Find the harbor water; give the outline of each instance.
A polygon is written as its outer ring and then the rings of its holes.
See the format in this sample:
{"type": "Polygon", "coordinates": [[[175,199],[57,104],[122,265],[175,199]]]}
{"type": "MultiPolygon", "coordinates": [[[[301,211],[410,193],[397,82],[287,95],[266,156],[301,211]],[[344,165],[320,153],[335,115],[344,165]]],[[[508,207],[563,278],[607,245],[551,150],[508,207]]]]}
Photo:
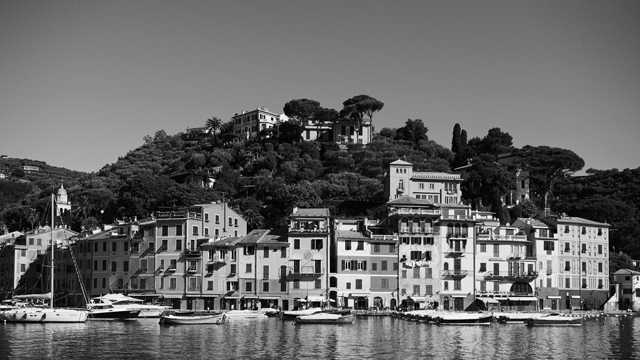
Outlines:
{"type": "Polygon", "coordinates": [[[495,323],[490,326],[478,327],[441,326],[407,321],[389,317],[358,317],[352,325],[300,325],[276,318],[239,320],[220,325],[194,325],[160,326],[157,319],[144,319],[122,322],[107,322],[93,321],[77,324],[0,324],[0,359],[183,359],[266,359],[273,358],[296,359],[372,359],[477,358],[522,359],[561,358],[573,359],[622,358],[627,359],[640,358],[640,317],[599,317],[587,319],[582,327],[528,327],[522,324],[503,325],[495,323]]]}

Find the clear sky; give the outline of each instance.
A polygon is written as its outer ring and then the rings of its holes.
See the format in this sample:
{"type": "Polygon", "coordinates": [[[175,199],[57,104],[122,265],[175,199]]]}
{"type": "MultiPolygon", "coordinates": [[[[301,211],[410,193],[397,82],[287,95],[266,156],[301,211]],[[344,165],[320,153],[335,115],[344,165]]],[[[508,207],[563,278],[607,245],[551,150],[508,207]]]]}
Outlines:
{"type": "Polygon", "coordinates": [[[226,121],[238,112],[264,106],[280,114],[287,100],[307,97],[339,111],[345,99],[364,93],[385,102],[384,109],[373,117],[375,129],[403,126],[407,119],[422,119],[429,129],[428,137],[449,148],[455,123],[460,123],[470,137],[485,135],[492,126],[512,134],[515,146],[546,145],[573,150],[586,161],[585,169],[635,168],[640,166],[640,1],[484,1],[151,1],[24,1],[0,0],[0,153],[11,157],[42,160],[51,165],[92,172],[143,144],[143,137],[163,128],[169,135],[202,125],[213,115],[226,121]]]}

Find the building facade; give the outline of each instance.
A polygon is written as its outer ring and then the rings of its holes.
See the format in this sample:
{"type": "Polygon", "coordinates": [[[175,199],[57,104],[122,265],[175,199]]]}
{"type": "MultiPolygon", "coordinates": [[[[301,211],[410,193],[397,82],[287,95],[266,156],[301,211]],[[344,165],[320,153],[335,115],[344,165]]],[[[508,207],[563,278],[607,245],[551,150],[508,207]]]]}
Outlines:
{"type": "Polygon", "coordinates": [[[250,111],[243,111],[232,116],[233,122],[233,133],[246,139],[258,137],[261,131],[270,129],[276,127],[281,123],[286,121],[289,119],[283,114],[279,114],[272,112],[266,107],[262,106],[250,111]]]}

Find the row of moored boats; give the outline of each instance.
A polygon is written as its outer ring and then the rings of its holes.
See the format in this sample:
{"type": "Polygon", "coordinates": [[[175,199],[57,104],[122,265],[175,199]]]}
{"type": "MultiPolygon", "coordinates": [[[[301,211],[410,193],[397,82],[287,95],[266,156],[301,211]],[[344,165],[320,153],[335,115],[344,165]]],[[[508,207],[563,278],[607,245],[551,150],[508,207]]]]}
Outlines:
{"type": "Polygon", "coordinates": [[[457,325],[480,326],[488,326],[495,322],[506,324],[514,324],[518,323],[530,326],[583,326],[583,316],[570,315],[558,313],[530,313],[526,312],[516,313],[508,313],[466,312],[450,312],[431,310],[417,310],[406,312],[397,312],[392,314],[394,317],[406,320],[441,325],[457,325]]]}

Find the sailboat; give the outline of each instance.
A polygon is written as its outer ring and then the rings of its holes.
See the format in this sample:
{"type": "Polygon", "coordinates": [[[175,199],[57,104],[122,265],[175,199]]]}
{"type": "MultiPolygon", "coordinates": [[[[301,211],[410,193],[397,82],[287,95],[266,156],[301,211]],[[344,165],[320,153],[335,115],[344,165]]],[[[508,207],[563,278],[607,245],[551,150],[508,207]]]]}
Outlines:
{"type": "Polygon", "coordinates": [[[54,222],[54,196],[52,193],[51,198],[51,230],[50,234],[51,244],[51,265],[50,269],[51,275],[51,292],[46,294],[32,294],[15,296],[16,299],[32,300],[30,305],[5,312],[4,319],[8,322],[33,323],[79,323],[87,321],[88,312],[84,310],[58,308],[54,308],[53,299],[54,280],[55,268],[54,260],[55,250],[55,244],[53,236],[54,222]],[[49,300],[50,302],[48,307],[42,303],[42,305],[33,305],[34,300],[44,301],[49,300]]]}

